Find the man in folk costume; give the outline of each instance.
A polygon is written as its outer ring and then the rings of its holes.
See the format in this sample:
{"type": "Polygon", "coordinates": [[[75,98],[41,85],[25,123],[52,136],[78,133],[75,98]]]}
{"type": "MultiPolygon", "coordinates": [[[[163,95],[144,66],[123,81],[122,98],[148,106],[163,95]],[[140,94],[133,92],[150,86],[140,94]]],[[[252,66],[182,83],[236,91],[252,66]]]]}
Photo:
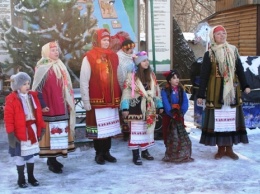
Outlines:
{"type": "Polygon", "coordinates": [[[74,140],[75,112],[74,97],[71,79],[66,67],[59,58],[59,47],[56,41],[45,44],[42,48],[42,58],[37,62],[32,89],[38,91],[43,111],[43,117],[46,124],[46,132],[40,143],[40,158],[48,157],[47,164],[49,166],[49,170],[55,173],[62,173],[63,165],[55,159],[59,156],[67,157],[68,152],[75,151],[74,140]]]}
{"type": "Polygon", "coordinates": [[[230,44],[226,41],[227,35],[225,28],[219,25],[212,28],[210,35],[211,47],[205,54],[203,60],[200,77],[200,85],[198,95],[197,103],[202,105],[202,98],[206,99],[205,120],[202,129],[200,143],[211,146],[218,146],[218,151],[214,159],[220,159],[225,155],[235,160],[239,158],[237,154],[234,153],[232,148],[233,144],[244,143],[248,143],[248,139],[244,121],[244,117],[242,107],[241,93],[240,88],[246,93],[250,93],[250,89],[247,83],[242,64],[236,47],[230,44]]]}
{"type": "Polygon", "coordinates": [[[117,79],[118,57],[109,47],[110,39],[110,33],[105,29],[99,29],[94,32],[92,39],[93,48],[85,54],[82,64],[80,75],[80,88],[82,100],[86,111],[86,133],[88,138],[92,138],[94,142],[94,146],[96,153],[95,160],[97,164],[105,164],[105,161],[116,163],[117,159],[110,154],[111,142],[111,137],[121,133],[118,108],[120,103],[121,91],[117,79]]]}
{"type": "Polygon", "coordinates": [[[148,151],[148,147],[149,148],[154,145],[154,131],[156,119],[156,109],[159,109],[159,113],[163,113],[163,107],[161,99],[159,86],[157,82],[155,74],[151,70],[146,52],[143,51],[136,54],[134,61],[133,72],[128,73],[124,84],[124,88],[122,96],[121,107],[123,117],[129,122],[130,128],[130,137],[128,147],[133,153],[133,160],[134,164],[138,165],[142,165],[142,161],[139,154],[139,148],[142,152],[141,157],[150,160],[154,159],[148,151]]]}
{"type": "MultiPolygon", "coordinates": [[[[128,39],[124,41],[123,40],[121,47],[121,48],[117,53],[119,60],[119,65],[117,70],[118,80],[121,90],[122,92],[123,90],[123,86],[128,72],[131,71],[132,68],[134,64],[133,57],[134,50],[135,46],[135,44],[132,40],[128,39]]],[[[126,142],[129,136],[129,128],[127,123],[125,122],[124,121],[121,115],[120,114],[122,132],[123,132],[124,139],[126,142]]]]}

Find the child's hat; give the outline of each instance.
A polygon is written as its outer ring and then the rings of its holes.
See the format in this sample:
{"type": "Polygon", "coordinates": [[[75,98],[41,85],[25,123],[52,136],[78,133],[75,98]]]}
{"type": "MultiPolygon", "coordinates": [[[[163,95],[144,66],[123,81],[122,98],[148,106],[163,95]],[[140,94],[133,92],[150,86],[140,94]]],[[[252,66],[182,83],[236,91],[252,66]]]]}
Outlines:
{"type": "Polygon", "coordinates": [[[166,77],[166,79],[169,83],[170,80],[175,74],[179,76],[179,74],[177,70],[172,70],[168,71],[162,74],[166,77]]]}
{"type": "Polygon", "coordinates": [[[29,75],[27,73],[23,72],[20,72],[16,74],[11,76],[10,78],[11,84],[11,89],[14,91],[16,91],[20,89],[26,81],[29,81],[31,84],[31,79],[29,75]]]}
{"type": "Polygon", "coordinates": [[[147,52],[143,51],[142,51],[140,52],[139,52],[135,55],[134,60],[135,65],[138,65],[143,61],[147,59],[148,59],[147,52]]]}

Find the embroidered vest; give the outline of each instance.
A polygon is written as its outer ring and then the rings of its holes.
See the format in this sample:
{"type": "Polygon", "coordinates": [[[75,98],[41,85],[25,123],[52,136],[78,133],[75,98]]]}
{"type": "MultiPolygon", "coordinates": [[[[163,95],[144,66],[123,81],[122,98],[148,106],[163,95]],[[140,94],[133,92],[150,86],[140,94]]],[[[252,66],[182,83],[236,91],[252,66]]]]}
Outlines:
{"type": "Polygon", "coordinates": [[[90,51],[89,52],[85,54],[87,55],[91,68],[91,75],[89,83],[89,88],[90,102],[92,107],[95,108],[115,107],[119,107],[120,103],[121,91],[117,78],[118,57],[115,53],[102,55],[102,58],[97,58],[95,53],[94,53],[90,51]]]}

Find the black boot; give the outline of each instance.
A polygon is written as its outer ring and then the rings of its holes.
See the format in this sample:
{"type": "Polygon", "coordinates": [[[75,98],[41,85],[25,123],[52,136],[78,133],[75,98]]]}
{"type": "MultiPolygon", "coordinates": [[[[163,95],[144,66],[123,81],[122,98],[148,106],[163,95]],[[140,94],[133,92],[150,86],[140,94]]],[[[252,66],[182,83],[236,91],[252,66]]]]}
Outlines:
{"type": "Polygon", "coordinates": [[[123,139],[124,141],[128,141],[129,139],[129,132],[123,132],[123,139]]]}
{"type": "Polygon", "coordinates": [[[132,150],[133,154],[133,161],[135,165],[142,165],[142,161],[139,154],[139,149],[135,149],[137,150],[132,150]]]}
{"type": "Polygon", "coordinates": [[[103,156],[105,160],[109,162],[116,163],[117,161],[117,159],[111,155],[109,151],[107,151],[103,156]]]}
{"type": "Polygon", "coordinates": [[[104,140],[97,139],[99,140],[95,139],[97,140],[93,140],[94,144],[94,149],[96,150],[96,154],[95,159],[96,163],[101,165],[105,164],[105,160],[103,156],[104,155],[103,152],[103,143],[102,141],[104,140]]]}
{"type": "Polygon", "coordinates": [[[57,164],[56,157],[48,157],[47,163],[49,166],[49,170],[53,172],[58,174],[62,173],[62,169],[61,169],[60,165],[57,164]]]}
{"type": "Polygon", "coordinates": [[[143,151],[142,151],[141,155],[143,159],[144,158],[148,160],[154,160],[154,157],[150,155],[147,149],[143,151]]]}
{"type": "Polygon", "coordinates": [[[28,163],[26,164],[27,166],[28,182],[33,186],[39,186],[39,182],[35,179],[34,174],[34,163],[28,163]]]}
{"type": "Polygon", "coordinates": [[[104,142],[104,146],[103,151],[104,149],[104,154],[103,156],[106,161],[114,163],[117,162],[117,159],[111,155],[109,149],[110,151],[111,145],[111,137],[108,138],[103,140],[104,142]]]}
{"type": "Polygon", "coordinates": [[[18,182],[17,182],[20,188],[24,188],[28,187],[28,185],[25,180],[24,171],[25,165],[21,165],[23,166],[17,166],[18,176],[18,182]]]}
{"type": "Polygon", "coordinates": [[[105,160],[103,156],[103,153],[98,153],[97,151],[95,158],[96,163],[101,165],[105,164],[105,160]]]}
{"type": "MultiPolygon", "coordinates": [[[[58,167],[63,168],[65,166],[62,164],[58,161],[57,161],[56,157],[53,157],[53,162],[55,162],[57,166],[60,166],[58,167]]],[[[49,167],[50,163],[49,160],[47,160],[47,164],[49,167]]]]}

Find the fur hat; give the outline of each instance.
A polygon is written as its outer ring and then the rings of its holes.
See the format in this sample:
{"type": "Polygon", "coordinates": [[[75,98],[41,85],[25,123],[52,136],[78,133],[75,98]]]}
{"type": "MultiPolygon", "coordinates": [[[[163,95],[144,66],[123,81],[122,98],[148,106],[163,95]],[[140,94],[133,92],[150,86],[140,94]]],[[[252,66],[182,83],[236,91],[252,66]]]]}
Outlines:
{"type": "Polygon", "coordinates": [[[11,89],[14,91],[16,91],[20,89],[26,81],[29,81],[31,84],[31,79],[29,75],[27,73],[23,72],[20,72],[16,74],[11,76],[10,78],[11,82],[11,89]]]}
{"type": "Polygon", "coordinates": [[[140,51],[142,52],[138,52],[134,58],[134,61],[135,65],[138,65],[143,61],[147,59],[148,59],[147,53],[144,51],[140,51]]]}

